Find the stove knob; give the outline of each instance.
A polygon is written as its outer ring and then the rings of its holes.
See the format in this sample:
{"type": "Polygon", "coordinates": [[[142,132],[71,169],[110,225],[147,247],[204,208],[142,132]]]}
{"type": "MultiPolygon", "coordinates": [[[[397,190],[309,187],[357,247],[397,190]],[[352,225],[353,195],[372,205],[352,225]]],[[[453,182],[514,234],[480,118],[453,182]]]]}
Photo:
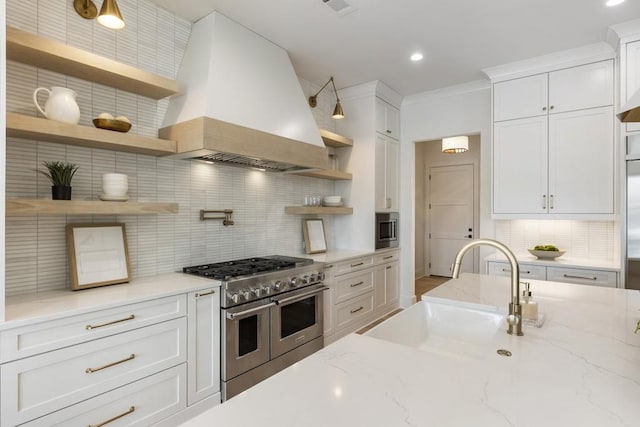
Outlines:
{"type": "Polygon", "coordinates": [[[234,303],[238,303],[239,301],[239,295],[238,293],[234,293],[232,294],[227,294],[228,300],[229,300],[234,303]]]}
{"type": "Polygon", "coordinates": [[[319,271],[317,277],[318,281],[322,281],[325,280],[325,273],[323,271],[319,271]]]}
{"type": "Polygon", "coordinates": [[[269,295],[271,293],[272,289],[269,285],[265,285],[261,287],[261,290],[264,295],[269,295]]]}
{"type": "Polygon", "coordinates": [[[299,285],[299,279],[296,277],[294,277],[290,279],[289,282],[290,287],[295,287],[299,285]]]}
{"type": "Polygon", "coordinates": [[[258,287],[259,288],[253,288],[251,291],[255,298],[256,297],[260,297],[262,288],[258,287]]]}
{"type": "Polygon", "coordinates": [[[274,283],[273,288],[276,291],[280,291],[284,289],[284,284],[283,282],[278,280],[274,283]]]}
{"type": "Polygon", "coordinates": [[[318,281],[318,274],[314,272],[315,273],[311,273],[308,277],[309,277],[309,279],[308,283],[314,283],[318,281]]]}
{"type": "Polygon", "coordinates": [[[300,280],[300,285],[307,285],[313,282],[310,275],[304,275],[300,280]]]}
{"type": "Polygon", "coordinates": [[[250,299],[250,296],[251,294],[249,290],[241,290],[240,293],[242,297],[243,297],[245,301],[250,299]]]}

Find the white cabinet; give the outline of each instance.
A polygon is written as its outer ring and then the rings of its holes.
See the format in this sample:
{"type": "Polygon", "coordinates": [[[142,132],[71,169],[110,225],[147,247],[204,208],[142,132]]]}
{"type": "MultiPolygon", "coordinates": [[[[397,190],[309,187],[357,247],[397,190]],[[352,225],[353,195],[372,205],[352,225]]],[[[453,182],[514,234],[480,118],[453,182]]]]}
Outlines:
{"type": "Polygon", "coordinates": [[[597,215],[614,213],[614,124],[613,97],[613,62],[609,60],[494,84],[493,182],[493,213],[506,215],[551,214],[597,215]],[[548,89],[548,100],[544,95],[548,89]]]}
{"type": "MultiPolygon", "coordinates": [[[[640,88],[640,40],[627,43],[626,44],[622,53],[624,54],[626,65],[622,72],[625,72],[624,83],[627,85],[622,95],[622,99],[619,105],[624,105],[640,88]]],[[[640,131],[640,123],[626,123],[626,132],[633,132],[640,131]]]]}
{"type": "Polygon", "coordinates": [[[400,137],[400,113],[398,109],[381,99],[376,97],[376,131],[398,141],[400,137]]]}
{"type": "Polygon", "coordinates": [[[330,289],[325,293],[324,316],[324,341],[326,345],[344,336],[357,330],[396,309],[399,302],[399,250],[389,250],[370,255],[331,264],[325,266],[325,283],[330,289]]]}
{"type": "Polygon", "coordinates": [[[191,405],[220,391],[220,342],[219,338],[220,324],[220,296],[218,291],[214,289],[210,289],[188,293],[188,311],[189,315],[188,336],[188,404],[191,405]]]}
{"type": "MultiPolygon", "coordinates": [[[[618,272],[611,270],[605,270],[590,268],[562,267],[548,266],[537,264],[519,263],[521,279],[527,279],[544,280],[548,281],[580,284],[610,287],[617,287],[618,279],[618,272]]],[[[511,271],[510,267],[507,262],[497,261],[487,261],[487,271],[489,275],[502,276],[511,276],[511,271]]]]}
{"type": "Polygon", "coordinates": [[[377,211],[393,210],[397,210],[399,205],[398,200],[398,177],[399,169],[398,165],[399,153],[399,149],[398,142],[383,135],[377,134],[375,144],[375,206],[377,211]]]}

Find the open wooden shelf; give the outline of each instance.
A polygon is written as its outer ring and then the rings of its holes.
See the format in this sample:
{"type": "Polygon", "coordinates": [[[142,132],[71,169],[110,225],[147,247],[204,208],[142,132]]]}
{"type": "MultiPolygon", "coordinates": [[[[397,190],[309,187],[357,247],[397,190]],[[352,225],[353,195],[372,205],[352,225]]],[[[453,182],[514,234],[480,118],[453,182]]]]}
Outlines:
{"type": "Polygon", "coordinates": [[[155,99],[161,99],[179,92],[178,82],[166,78],[65,44],[8,26],[6,30],[6,55],[7,59],[30,65],[101,84],[155,99]]]}
{"type": "Polygon", "coordinates": [[[180,206],[176,203],[138,202],[124,202],[68,200],[27,199],[13,198],[6,198],[6,216],[19,216],[40,214],[61,215],[78,215],[87,214],[114,215],[112,214],[125,215],[177,214],[180,206]]]}
{"type": "Polygon", "coordinates": [[[352,180],[352,174],[347,172],[332,170],[309,170],[305,171],[299,171],[294,173],[297,175],[305,176],[324,179],[335,180],[352,180]]]}
{"type": "Polygon", "coordinates": [[[14,137],[82,146],[158,156],[162,156],[176,153],[177,145],[175,141],[166,140],[131,134],[59,122],[51,120],[27,116],[14,113],[7,113],[6,133],[8,137],[14,137]]]}
{"type": "Polygon", "coordinates": [[[353,213],[353,207],[330,207],[308,206],[285,206],[285,214],[308,214],[331,215],[347,215],[353,213]]]}
{"type": "Polygon", "coordinates": [[[349,138],[343,136],[326,130],[320,129],[320,133],[323,140],[325,144],[325,146],[338,148],[347,147],[353,147],[353,140],[349,138]]]}

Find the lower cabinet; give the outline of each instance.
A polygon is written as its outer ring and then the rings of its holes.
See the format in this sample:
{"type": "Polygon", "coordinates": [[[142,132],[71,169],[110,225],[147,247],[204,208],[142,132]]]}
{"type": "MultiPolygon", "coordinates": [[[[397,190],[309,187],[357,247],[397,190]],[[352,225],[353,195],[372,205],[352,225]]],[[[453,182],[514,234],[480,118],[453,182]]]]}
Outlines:
{"type": "Polygon", "coordinates": [[[325,283],[329,288],[324,297],[324,341],[326,345],[340,338],[361,328],[394,310],[398,307],[399,299],[398,276],[399,250],[393,250],[369,256],[338,263],[325,265],[325,283]]]}
{"type": "MultiPolygon", "coordinates": [[[[607,270],[584,268],[560,267],[548,266],[535,264],[519,263],[521,279],[530,279],[569,283],[599,286],[610,287],[614,288],[618,286],[618,272],[611,270],[607,270]]],[[[506,276],[510,276],[511,272],[509,264],[505,262],[495,261],[487,261],[487,270],[489,275],[506,276]]]]}
{"type": "Polygon", "coordinates": [[[213,407],[220,385],[220,369],[219,330],[220,314],[218,290],[211,288],[188,293],[144,301],[79,315],[56,318],[0,331],[0,380],[0,426],[109,425],[151,425],[168,418],[191,412],[189,406],[198,403],[213,407]],[[52,325],[63,325],[59,330],[52,330],[52,325]]]}

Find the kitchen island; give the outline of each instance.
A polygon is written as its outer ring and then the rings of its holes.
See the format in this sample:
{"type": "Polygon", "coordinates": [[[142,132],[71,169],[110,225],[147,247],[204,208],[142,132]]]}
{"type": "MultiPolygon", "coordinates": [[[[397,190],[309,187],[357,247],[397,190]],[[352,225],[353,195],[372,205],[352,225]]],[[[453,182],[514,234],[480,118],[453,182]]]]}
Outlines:
{"type": "MultiPolygon", "coordinates": [[[[219,425],[248,426],[449,426],[556,426],[573,425],[601,427],[640,425],[640,334],[634,334],[640,315],[640,292],[634,291],[531,280],[531,288],[547,320],[541,328],[525,327],[523,337],[508,336],[504,324],[495,337],[495,343],[511,352],[513,357],[502,357],[494,349],[479,357],[425,351],[366,336],[351,334],[226,402],[186,422],[183,427],[219,425]]],[[[507,278],[466,274],[459,279],[450,281],[425,295],[427,300],[505,311],[511,288],[507,278]]]]}

